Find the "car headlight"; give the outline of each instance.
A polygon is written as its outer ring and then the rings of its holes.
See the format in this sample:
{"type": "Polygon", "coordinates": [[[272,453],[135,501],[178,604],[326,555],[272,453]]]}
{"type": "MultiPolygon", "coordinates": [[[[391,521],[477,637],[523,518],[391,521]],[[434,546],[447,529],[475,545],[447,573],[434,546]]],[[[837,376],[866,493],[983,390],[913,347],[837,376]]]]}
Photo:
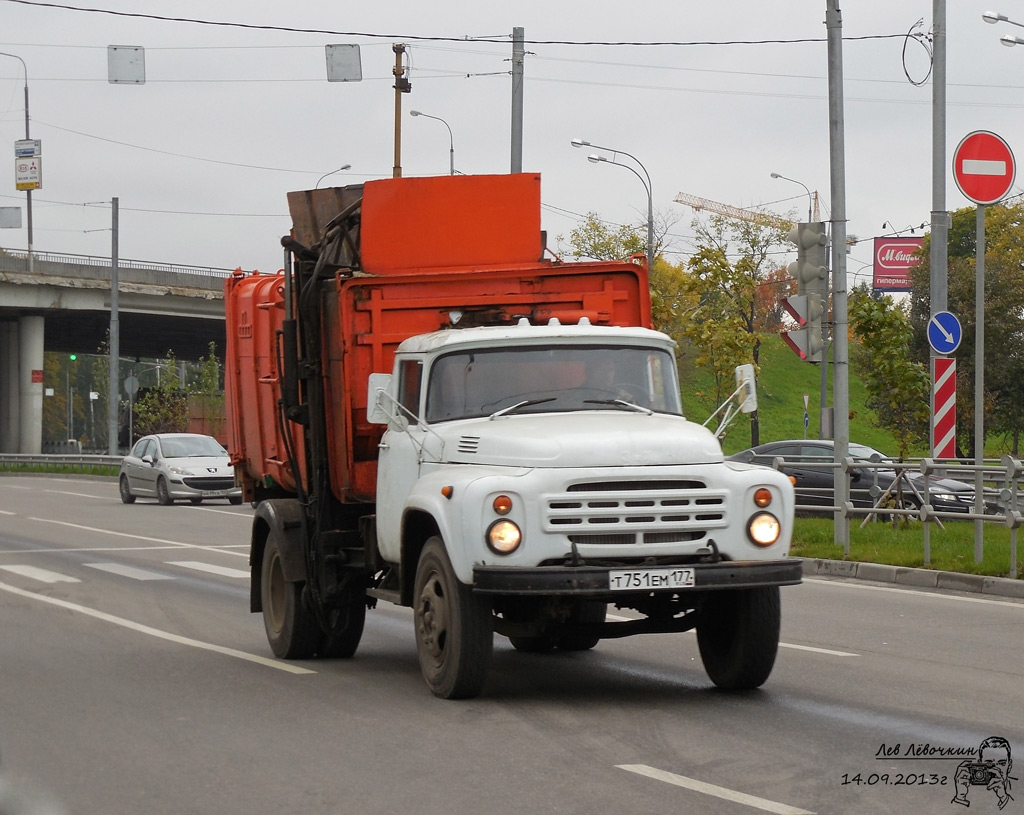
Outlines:
{"type": "Polygon", "coordinates": [[[752,516],[748,523],[747,531],[751,541],[756,545],[766,547],[775,543],[781,535],[781,525],[778,519],[771,513],[763,512],[752,516]]]}
{"type": "Polygon", "coordinates": [[[518,525],[508,519],[500,519],[491,524],[486,533],[486,542],[489,548],[495,553],[501,555],[511,554],[519,547],[522,541],[522,533],[518,525]]]}
{"type": "Polygon", "coordinates": [[[191,470],[187,468],[175,466],[171,466],[167,468],[171,474],[185,476],[192,475],[191,470]]]}

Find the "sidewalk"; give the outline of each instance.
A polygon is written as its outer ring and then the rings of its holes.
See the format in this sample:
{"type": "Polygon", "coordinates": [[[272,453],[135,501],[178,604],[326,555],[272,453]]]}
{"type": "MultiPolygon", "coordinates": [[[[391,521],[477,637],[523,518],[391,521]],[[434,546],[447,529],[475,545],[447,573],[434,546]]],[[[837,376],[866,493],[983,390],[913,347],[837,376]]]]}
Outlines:
{"type": "Polygon", "coordinates": [[[944,589],[1024,599],[1024,580],[967,574],[918,568],[902,567],[863,562],[805,558],[802,563],[804,576],[827,576],[860,579],[907,586],[944,589]]]}

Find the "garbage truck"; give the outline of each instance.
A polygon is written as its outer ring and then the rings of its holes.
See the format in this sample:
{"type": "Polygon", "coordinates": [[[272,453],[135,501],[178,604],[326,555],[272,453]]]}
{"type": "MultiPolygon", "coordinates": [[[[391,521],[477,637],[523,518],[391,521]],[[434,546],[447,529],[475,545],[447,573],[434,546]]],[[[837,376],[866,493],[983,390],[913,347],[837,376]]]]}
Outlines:
{"type": "MultiPolygon", "coordinates": [[[[237,272],[225,281],[228,445],[243,498],[254,506],[250,545],[250,611],[262,614],[271,651],[280,659],[351,658],[358,651],[368,611],[383,602],[411,608],[420,669],[431,692],[441,698],[469,698],[483,691],[497,635],[522,652],[584,651],[611,637],[693,630],[709,680],[725,690],[760,687],[773,669],[779,641],[781,587],[801,582],[801,563],[788,555],[795,507],[791,481],[772,469],[724,461],[718,432],[683,416],[674,341],[652,328],[648,272],[642,255],[618,261],[564,261],[547,250],[541,226],[540,175],[520,174],[399,178],[287,194],[293,227],[283,239],[284,266],[274,274],[237,272]]],[[[740,371],[730,413],[756,405],[752,367],[740,371]]]]}

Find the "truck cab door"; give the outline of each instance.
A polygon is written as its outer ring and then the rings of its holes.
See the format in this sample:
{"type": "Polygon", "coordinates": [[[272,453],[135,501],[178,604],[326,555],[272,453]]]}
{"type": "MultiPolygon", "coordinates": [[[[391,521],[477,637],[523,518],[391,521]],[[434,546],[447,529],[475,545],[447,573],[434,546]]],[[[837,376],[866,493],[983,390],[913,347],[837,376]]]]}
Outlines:
{"type": "Polygon", "coordinates": [[[420,397],[423,365],[419,359],[409,359],[396,362],[395,376],[389,378],[386,390],[378,397],[374,397],[374,384],[371,378],[370,404],[376,403],[387,418],[388,428],[381,439],[378,459],[376,521],[378,548],[383,559],[395,563],[400,561],[402,518],[407,499],[420,475],[421,453],[426,433],[419,423],[420,397]]]}

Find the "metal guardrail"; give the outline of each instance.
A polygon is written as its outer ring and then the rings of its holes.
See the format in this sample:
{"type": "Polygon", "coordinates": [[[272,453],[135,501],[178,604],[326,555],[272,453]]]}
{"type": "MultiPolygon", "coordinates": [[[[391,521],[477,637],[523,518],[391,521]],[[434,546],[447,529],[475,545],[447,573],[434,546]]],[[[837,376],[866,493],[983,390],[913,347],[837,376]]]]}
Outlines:
{"type": "MultiPolygon", "coordinates": [[[[225,280],[236,270],[222,268],[181,265],[119,258],[118,263],[119,280],[123,283],[151,284],[188,287],[221,291],[225,280]]],[[[46,253],[32,252],[32,276],[44,279],[48,277],[80,278],[86,280],[109,281],[111,277],[111,258],[61,253],[46,253]]],[[[28,253],[5,249],[0,252],[0,273],[23,275],[29,275],[28,253]]]]}
{"type": "MultiPolygon", "coordinates": [[[[783,472],[786,467],[831,470],[842,469],[849,476],[852,470],[873,470],[874,474],[871,486],[857,490],[858,499],[863,500],[869,496],[872,500],[870,506],[855,506],[852,501],[846,501],[842,506],[822,504],[796,504],[797,511],[828,513],[840,516],[846,525],[845,540],[850,541],[850,521],[864,515],[862,526],[873,517],[905,517],[922,521],[924,526],[924,563],[930,563],[930,539],[931,525],[936,524],[942,529],[944,520],[972,521],[978,524],[997,523],[1010,528],[1010,573],[1017,574],[1017,529],[1024,524],[1024,462],[1005,454],[997,463],[993,459],[979,466],[971,461],[947,459],[938,460],[926,458],[900,461],[873,456],[870,460],[846,458],[840,463],[817,457],[774,457],[772,467],[783,472]],[[930,501],[931,494],[930,475],[961,481],[971,487],[971,511],[937,511],[930,501]],[[980,473],[982,483],[984,512],[975,512],[976,480],[980,473]],[[910,472],[923,474],[923,488],[919,490],[903,478],[910,472]],[[878,473],[881,469],[896,474],[889,484],[879,480],[878,473]],[[894,500],[894,491],[905,499],[910,495],[914,506],[900,506],[902,500],[894,500]]],[[[835,495],[833,490],[804,488],[804,494],[822,493],[835,495]]]]}
{"type": "Polygon", "coordinates": [[[44,468],[48,471],[72,470],[77,471],[93,471],[108,468],[117,468],[121,463],[123,456],[119,455],[79,454],[55,455],[33,454],[0,454],[0,471],[18,471],[25,468],[38,467],[44,468]]]}

